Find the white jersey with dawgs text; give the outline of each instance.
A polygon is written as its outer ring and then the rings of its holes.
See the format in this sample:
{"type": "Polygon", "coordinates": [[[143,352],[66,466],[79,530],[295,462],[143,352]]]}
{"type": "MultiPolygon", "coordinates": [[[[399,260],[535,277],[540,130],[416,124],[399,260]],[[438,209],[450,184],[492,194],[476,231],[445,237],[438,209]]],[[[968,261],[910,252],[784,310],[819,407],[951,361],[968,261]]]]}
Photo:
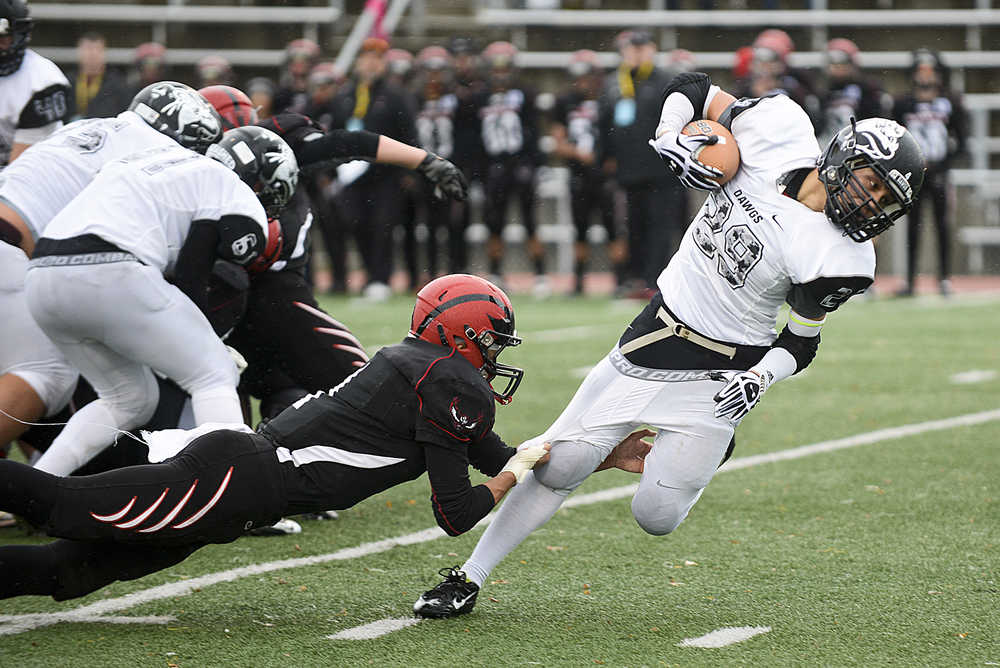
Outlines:
{"type": "Polygon", "coordinates": [[[113,118],[86,119],[73,122],[28,149],[0,175],[0,200],[19,213],[36,240],[42,236],[48,223],[75,197],[89,184],[104,165],[146,148],[177,146],[174,140],[154,129],[133,111],[126,111],[113,118]]]}
{"type": "Polygon", "coordinates": [[[656,281],[666,305],[688,326],[711,338],[743,345],[770,346],[777,337],[776,322],[780,307],[787,302],[801,315],[818,319],[870,285],[876,268],[873,242],[854,243],[821,212],[816,212],[781,192],[779,180],[793,170],[814,168],[821,153],[810,120],[801,107],[784,95],[737,100],[721,119],[728,123],[740,149],[741,165],[735,177],[720,189],[711,193],[686,231],[680,247],[656,281]]]}
{"type": "Polygon", "coordinates": [[[87,234],[93,234],[133,254],[142,262],[170,275],[193,221],[220,221],[219,256],[245,266],[266,247],[268,229],[267,216],[255,193],[231,170],[221,163],[171,142],[170,146],[147,149],[105,166],[89,186],[68,204],[47,226],[44,236],[51,239],[64,239],[87,234]]]}

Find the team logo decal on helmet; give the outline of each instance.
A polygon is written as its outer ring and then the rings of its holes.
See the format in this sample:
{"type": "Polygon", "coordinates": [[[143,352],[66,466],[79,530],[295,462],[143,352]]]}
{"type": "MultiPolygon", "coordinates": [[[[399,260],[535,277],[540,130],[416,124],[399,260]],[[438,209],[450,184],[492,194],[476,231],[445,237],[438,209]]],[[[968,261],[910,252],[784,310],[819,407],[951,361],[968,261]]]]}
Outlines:
{"type": "MultiPolygon", "coordinates": [[[[491,382],[497,377],[508,378],[507,386],[501,392],[493,391],[495,399],[502,404],[509,404],[523,376],[524,370],[499,363],[498,357],[504,348],[520,345],[521,341],[515,334],[513,307],[507,295],[494,284],[477,276],[462,274],[455,274],[442,277],[430,282],[418,293],[411,321],[410,334],[416,338],[454,349],[474,366],[487,381],[491,382]]],[[[456,405],[452,405],[453,417],[457,425],[478,420],[463,414],[456,405]]]]}
{"type": "Polygon", "coordinates": [[[855,122],[839,131],[830,142],[818,164],[818,176],[828,194],[824,212],[832,222],[843,229],[844,235],[858,242],[869,240],[887,229],[900,217],[910,210],[923,182],[925,162],[921,149],[911,134],[901,125],[885,118],[871,118],[855,122]],[[876,202],[855,172],[869,168],[888,187],[889,195],[884,199],[876,202]]]}
{"type": "Polygon", "coordinates": [[[222,124],[220,116],[208,102],[192,88],[182,83],[167,81],[162,81],[148,85],[136,95],[129,107],[155,129],[172,138],[183,146],[202,153],[211,145],[218,141],[222,134],[222,124]]]}
{"type": "Polygon", "coordinates": [[[253,189],[269,215],[276,215],[290,200],[296,191],[299,170],[294,153],[285,141],[271,131],[258,126],[246,126],[227,131],[220,142],[208,148],[206,155],[221,162],[234,171],[248,185],[253,189]]]}

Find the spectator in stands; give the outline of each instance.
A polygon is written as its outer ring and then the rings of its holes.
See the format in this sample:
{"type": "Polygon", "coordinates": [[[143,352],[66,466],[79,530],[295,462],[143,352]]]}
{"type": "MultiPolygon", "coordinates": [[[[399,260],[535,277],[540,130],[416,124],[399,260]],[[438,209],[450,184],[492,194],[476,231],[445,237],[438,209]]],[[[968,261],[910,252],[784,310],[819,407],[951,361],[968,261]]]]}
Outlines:
{"type": "Polygon", "coordinates": [[[511,199],[516,198],[520,211],[519,221],[526,229],[528,236],[528,252],[535,269],[535,292],[537,296],[546,296],[550,291],[544,269],[544,248],[537,236],[535,209],[536,169],[542,158],[538,145],[538,116],[535,91],[520,78],[516,63],[518,49],[511,42],[499,41],[487,45],[482,54],[486,67],[486,87],[477,102],[480,135],[486,159],[484,175],[485,199],[483,216],[490,235],[487,249],[491,279],[495,282],[501,280],[504,245],[502,234],[507,223],[507,208],[511,199]]]}
{"type": "Polygon", "coordinates": [[[274,102],[277,88],[274,82],[270,79],[266,77],[254,77],[247,82],[246,91],[257,111],[259,120],[264,120],[274,115],[274,102]]]}
{"type": "MultiPolygon", "coordinates": [[[[417,104],[416,127],[419,147],[453,161],[456,150],[456,114],[459,104],[455,91],[455,76],[451,54],[443,46],[431,45],[420,51],[416,60],[417,104]]],[[[448,235],[448,273],[463,273],[467,262],[465,239],[465,203],[441,198],[432,184],[423,180],[420,199],[427,224],[427,269],[431,279],[438,275],[438,231],[444,227],[448,235]]],[[[410,226],[407,230],[406,249],[407,261],[411,268],[417,266],[416,236],[410,226]]],[[[416,279],[411,275],[411,281],[417,283],[416,279]]]]}
{"type": "Polygon", "coordinates": [[[803,70],[793,68],[788,64],[789,57],[794,51],[794,42],[785,31],[778,29],[768,29],[761,32],[755,39],[752,45],[752,58],[750,64],[750,81],[753,90],[744,87],[739,91],[738,96],[758,96],[774,92],[783,92],[804,108],[816,126],[819,113],[819,101],[810,78],[803,70]]]}
{"type": "Polygon", "coordinates": [[[274,98],[274,109],[275,113],[290,111],[303,114],[308,104],[308,77],[313,67],[321,57],[321,50],[318,44],[311,40],[302,38],[294,40],[287,45],[285,49],[283,70],[280,77],[278,90],[274,98]]]}
{"type": "MultiPolygon", "coordinates": [[[[335,281],[344,270],[344,237],[347,230],[354,231],[367,273],[367,283],[362,294],[373,300],[383,300],[391,294],[389,282],[393,267],[393,231],[400,221],[402,203],[399,191],[400,168],[357,161],[338,167],[338,177],[343,187],[337,197],[344,225],[332,225],[323,230],[331,252],[335,281]]],[[[404,91],[385,82],[387,41],[377,38],[368,38],[363,43],[355,64],[353,79],[344,85],[333,101],[333,127],[351,130],[368,130],[410,144],[417,143],[412,107],[404,91]]]]}
{"type": "Polygon", "coordinates": [[[390,48],[386,54],[386,79],[388,83],[399,88],[410,90],[412,85],[414,72],[414,57],[412,53],[404,49],[398,48],[390,48]]]}
{"type": "MultiPolygon", "coordinates": [[[[454,115],[454,151],[452,160],[464,173],[470,184],[470,191],[482,192],[485,157],[480,131],[480,125],[476,103],[485,90],[485,80],[482,73],[480,48],[469,38],[459,36],[451,38],[447,48],[453,59],[454,73],[454,83],[453,90],[457,103],[454,115]]],[[[469,200],[455,204],[461,221],[458,225],[463,239],[471,221],[471,196],[469,200]]],[[[461,255],[461,266],[467,266],[467,255],[461,255]]]]}
{"type": "Polygon", "coordinates": [[[879,83],[863,75],[858,64],[859,50],[855,43],[846,38],[836,38],[829,41],[826,48],[825,91],[821,99],[821,119],[816,128],[820,146],[826,146],[838,130],[849,125],[851,117],[857,120],[874,117],[889,117],[892,107],[892,99],[879,83]]]}
{"type": "Polygon", "coordinates": [[[635,293],[653,291],[659,271],[676,250],[683,232],[681,221],[687,221],[688,197],[685,188],[662,164],[655,152],[648,148],[648,139],[653,137],[659,120],[660,96],[675,74],[655,67],[656,47],[649,33],[641,30],[621,32],[615,40],[622,59],[617,71],[612,74],[601,102],[601,139],[604,149],[603,165],[606,171],[613,172],[626,194],[627,208],[629,274],[635,293]]]}
{"type": "Polygon", "coordinates": [[[136,47],[133,58],[134,68],[129,77],[133,96],[148,85],[158,81],[171,79],[167,72],[166,55],[166,49],[162,44],[155,42],[146,42],[136,47]]]}
{"type": "Polygon", "coordinates": [[[198,83],[197,88],[201,88],[214,85],[232,85],[235,77],[230,62],[225,58],[219,55],[211,55],[201,58],[196,65],[196,74],[198,83]]]}
{"type": "Polygon", "coordinates": [[[86,32],[77,41],[77,71],[71,74],[69,78],[74,89],[73,93],[78,117],[84,118],[109,117],[117,115],[128,107],[132,99],[132,92],[127,85],[124,75],[117,69],[106,65],[106,41],[103,35],[95,32],[86,32]]]}
{"type": "Polygon", "coordinates": [[[331,61],[322,61],[315,64],[307,79],[307,89],[310,97],[305,114],[317,122],[325,129],[330,129],[334,117],[333,100],[339,88],[346,80],[345,74],[331,61]]]}
{"type": "Polygon", "coordinates": [[[898,98],[893,110],[893,117],[910,131],[924,152],[927,165],[921,197],[916,200],[908,216],[907,235],[907,281],[897,294],[901,296],[911,296],[914,292],[919,250],[922,204],[929,196],[932,208],[932,219],[937,233],[939,264],[939,291],[945,297],[951,293],[950,272],[950,208],[953,192],[948,181],[948,173],[956,156],[964,151],[967,134],[967,115],[959,94],[951,90],[949,73],[938,53],[922,47],[913,52],[910,73],[911,91],[898,98]]]}
{"type": "Polygon", "coordinates": [[[600,166],[600,98],[604,76],[594,51],[580,50],[572,54],[567,73],[571,82],[569,87],[557,100],[549,130],[555,141],[554,154],[565,161],[570,171],[570,187],[572,218],[576,229],[574,294],[583,294],[584,273],[590,256],[588,232],[594,214],[599,213],[608,235],[609,251],[619,284],[623,282],[625,251],[624,240],[617,238],[610,180],[600,166]]]}

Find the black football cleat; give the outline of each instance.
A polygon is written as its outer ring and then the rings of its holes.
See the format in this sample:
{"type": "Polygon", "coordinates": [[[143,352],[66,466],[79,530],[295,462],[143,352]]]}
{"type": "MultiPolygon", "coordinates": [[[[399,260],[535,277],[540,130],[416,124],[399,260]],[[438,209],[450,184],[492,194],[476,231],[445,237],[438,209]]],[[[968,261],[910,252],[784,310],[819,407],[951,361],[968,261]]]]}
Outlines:
{"type": "Polygon", "coordinates": [[[467,580],[466,574],[457,567],[440,569],[439,574],[446,579],[435,587],[421,595],[414,605],[414,613],[418,616],[426,618],[447,618],[471,612],[475,604],[480,587],[474,582],[467,580]]]}

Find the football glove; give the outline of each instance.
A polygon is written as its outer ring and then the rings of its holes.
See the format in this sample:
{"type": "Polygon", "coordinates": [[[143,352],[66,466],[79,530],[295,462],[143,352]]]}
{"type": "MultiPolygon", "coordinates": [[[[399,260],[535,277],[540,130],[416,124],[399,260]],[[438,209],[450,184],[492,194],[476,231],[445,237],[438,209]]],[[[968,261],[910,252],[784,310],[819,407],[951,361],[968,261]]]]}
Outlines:
{"type": "Polygon", "coordinates": [[[715,135],[686,135],[672,131],[667,131],[658,138],[649,140],[649,144],[657,153],[671,171],[678,177],[682,184],[689,188],[708,191],[716,190],[721,186],[712,178],[722,178],[722,171],[698,161],[695,155],[699,148],[717,143],[719,138],[715,135]]]}
{"type": "Polygon", "coordinates": [[[507,463],[501,471],[501,473],[505,471],[510,472],[515,476],[517,483],[521,483],[527,474],[541,458],[549,452],[550,445],[544,442],[543,444],[531,445],[517,451],[517,453],[510,458],[507,463]]]}
{"type": "Polygon", "coordinates": [[[767,370],[759,373],[749,370],[733,374],[723,389],[718,392],[714,397],[716,404],[714,413],[717,418],[727,418],[735,423],[739,421],[759,402],[760,398],[772,381],[773,377],[767,370]]]}
{"type": "Polygon", "coordinates": [[[442,193],[455,200],[463,201],[467,198],[468,190],[468,184],[462,172],[451,162],[431,152],[427,152],[426,156],[415,169],[436,186],[434,195],[443,199],[442,193]]]}

